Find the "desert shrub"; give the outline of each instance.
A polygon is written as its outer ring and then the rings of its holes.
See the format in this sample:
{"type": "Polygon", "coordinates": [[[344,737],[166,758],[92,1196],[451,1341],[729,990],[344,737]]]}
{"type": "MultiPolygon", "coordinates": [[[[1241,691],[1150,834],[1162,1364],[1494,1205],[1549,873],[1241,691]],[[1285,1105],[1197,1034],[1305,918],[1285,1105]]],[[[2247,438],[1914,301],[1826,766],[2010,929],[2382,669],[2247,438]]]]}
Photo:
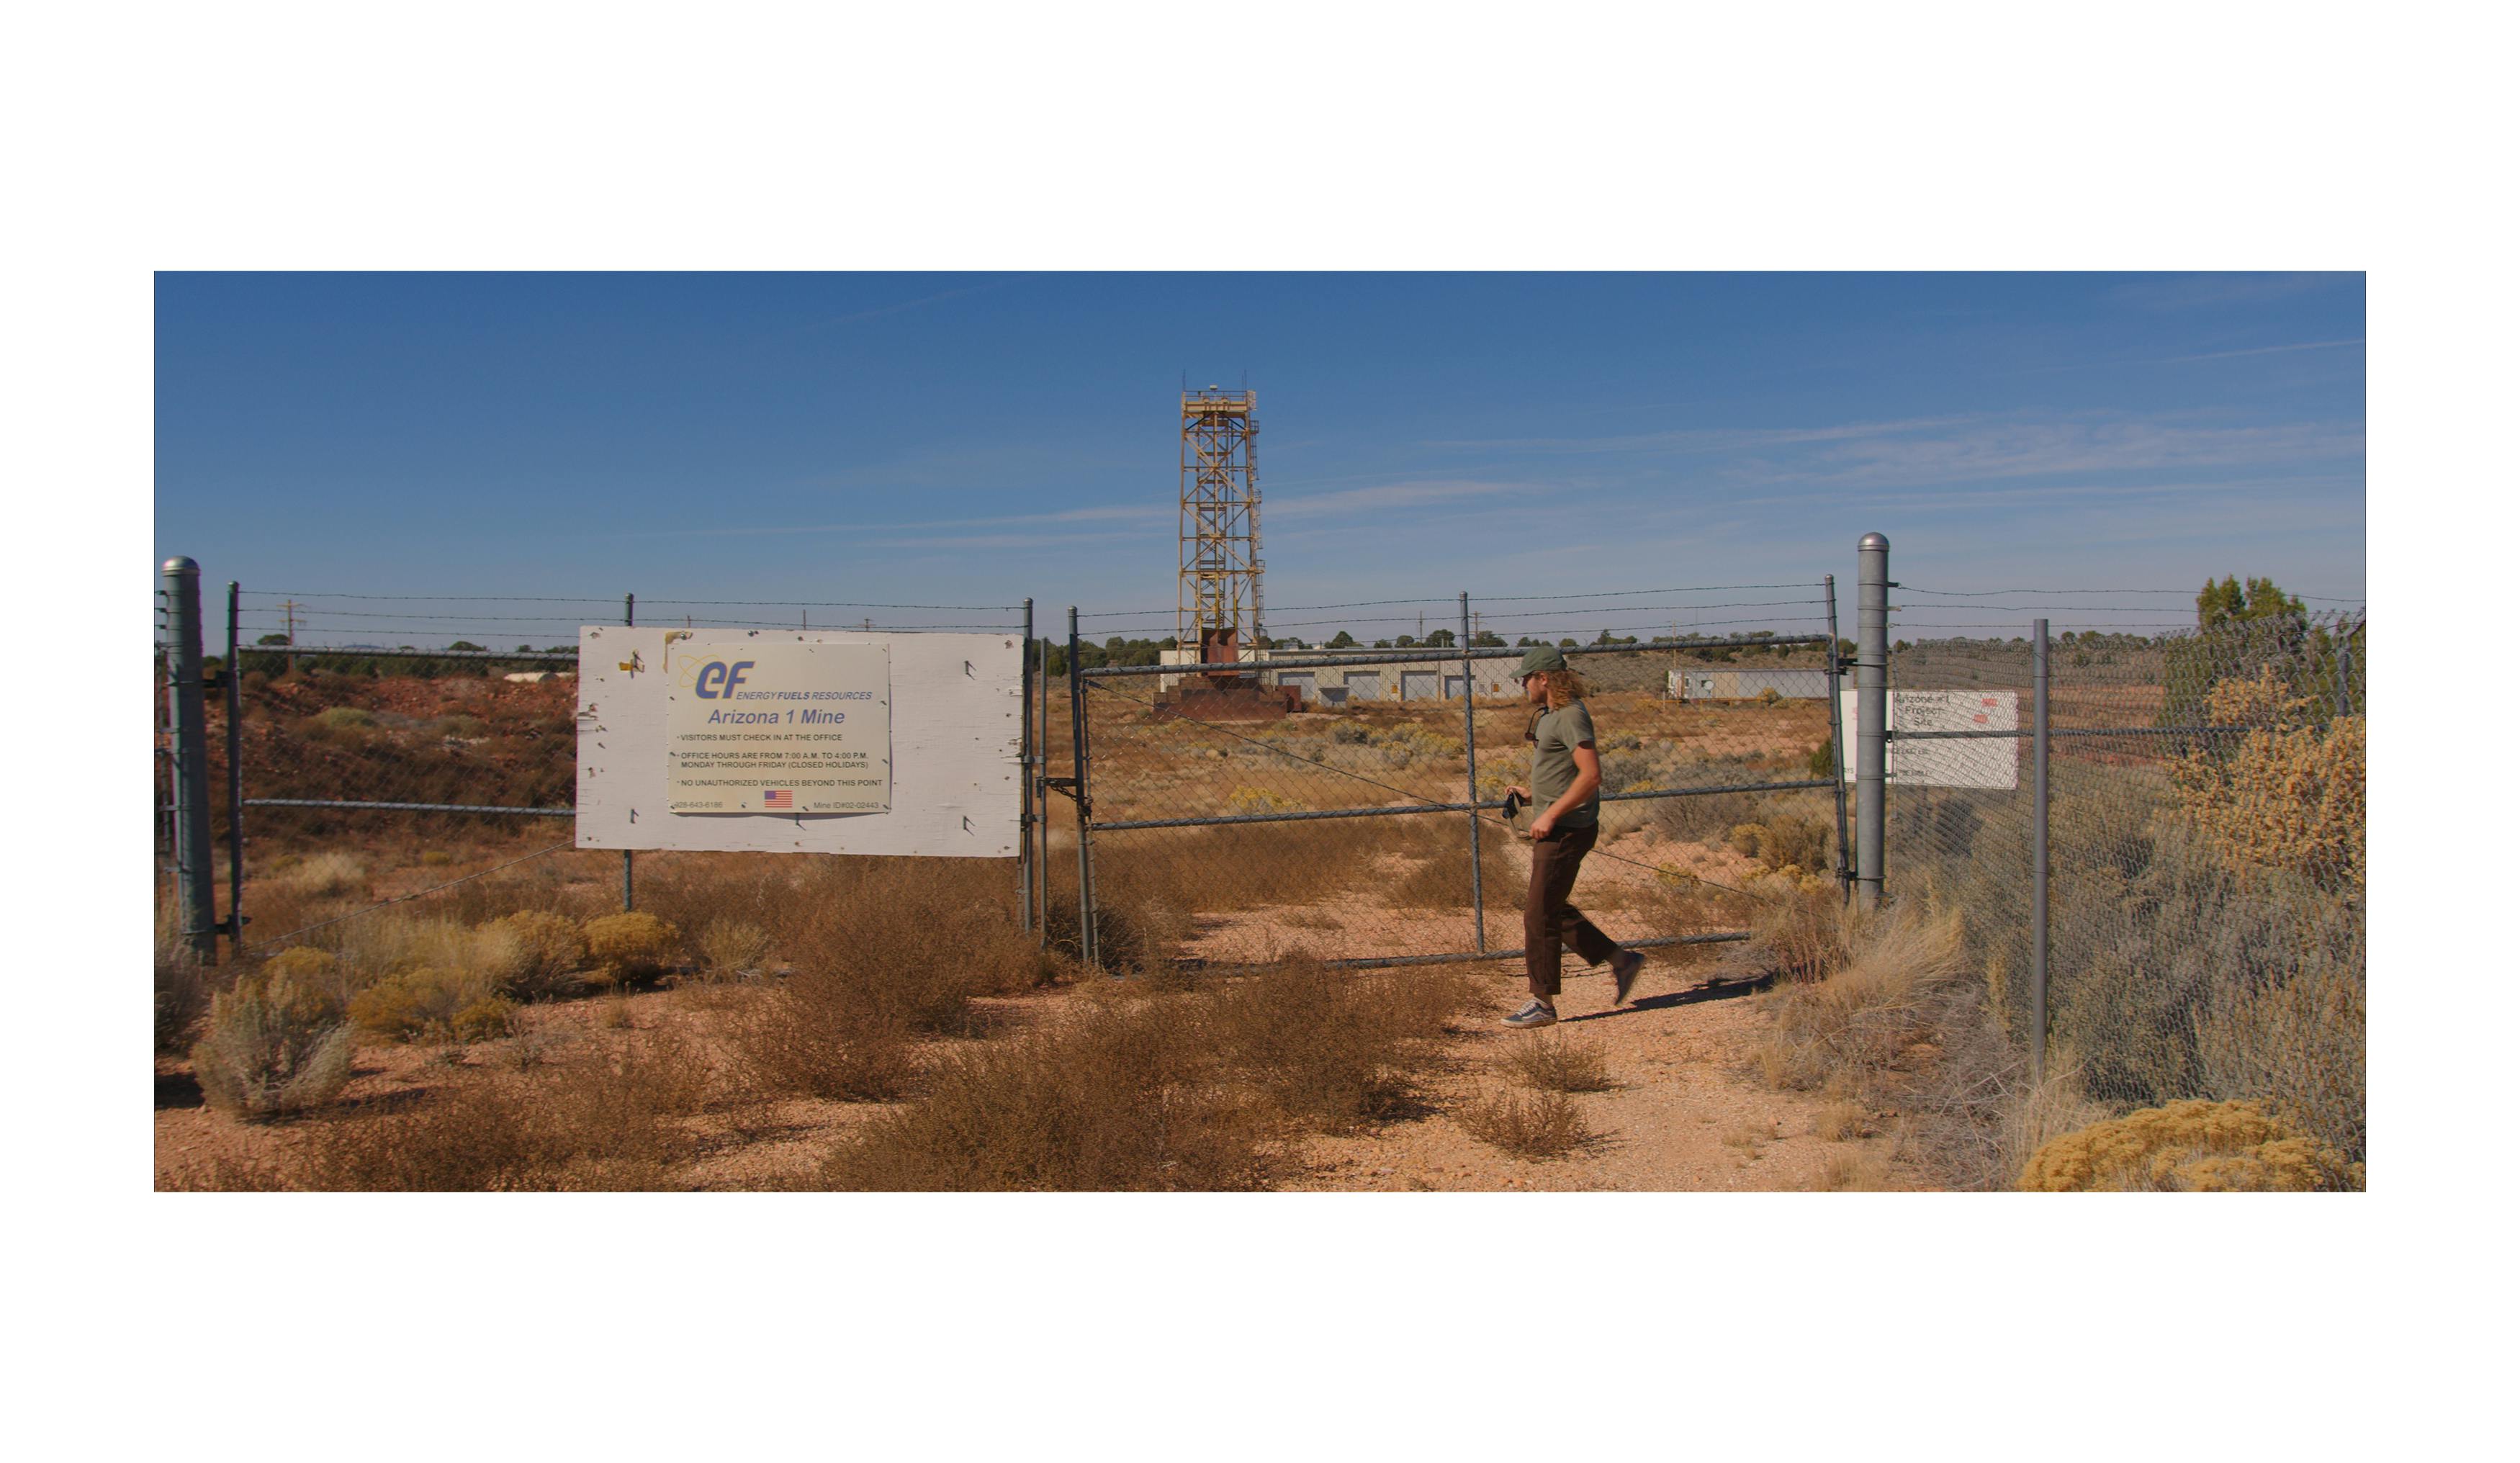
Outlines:
{"type": "Polygon", "coordinates": [[[911,1035],[897,1024],[874,1020],[852,1010],[833,1011],[825,1001],[785,989],[768,997],[731,1028],[732,1042],[754,1082],[767,1091],[795,1093],[842,1101],[885,1101],[907,1095],[917,1079],[918,1069],[911,1035]]]}
{"type": "Polygon", "coordinates": [[[564,916],[545,910],[521,910],[481,926],[484,971],[501,991],[515,998],[529,999],[564,994],[580,985],[576,974],[588,961],[588,944],[577,924],[564,916]]]}
{"type": "Polygon", "coordinates": [[[2189,1099],[2109,1120],[2053,1140],[2041,1147],[2021,1173],[2018,1187],[2038,1191],[2150,1190],[2196,1191],[2294,1191],[2362,1187],[2362,1169],[2316,1138],[2293,1130],[2258,1102],[2189,1099]]]}
{"type": "Polygon", "coordinates": [[[1165,1009],[1175,998],[1093,1011],[1074,1023],[948,1053],[922,1101],[870,1123],[832,1154],[820,1176],[825,1187],[849,1190],[1226,1190],[1264,1187],[1271,1175],[1264,1120],[1201,1079],[1206,1064],[1192,1034],[1165,1009]]]}
{"type": "Polygon", "coordinates": [[[479,974],[486,982],[492,978],[489,966],[499,953],[494,945],[486,945],[481,932],[456,918],[382,910],[337,925],[335,953],[342,968],[338,977],[346,989],[354,991],[382,976],[422,968],[479,974]]]}
{"type": "Polygon", "coordinates": [[[1463,1129],[1476,1138],[1521,1159],[1545,1159],[1562,1156],[1592,1140],[1595,1135],[1581,1114],[1563,1093],[1543,1090],[1523,1098],[1506,1092],[1468,1104],[1458,1114],[1463,1129]]]}
{"type": "Polygon", "coordinates": [[[406,1108],[375,1116],[353,1115],[327,1125],[311,1136],[304,1171],[306,1185],[317,1189],[440,1191],[535,1190],[621,1191],[676,1188],[675,1168],[693,1155],[693,1140],[674,1120],[674,1083],[657,1058],[626,1046],[525,1077],[472,1077],[406,1108]]]}
{"type": "Polygon", "coordinates": [[[1725,793],[1650,800],[1651,813],[1648,824],[1660,836],[1677,841],[1696,841],[1714,845],[1728,840],[1730,829],[1752,820],[1756,806],[1754,795],[1743,793],[1725,793]]]}
{"type": "Polygon", "coordinates": [[[2310,962],[2290,976],[2252,990],[2218,987],[2205,1009],[2195,1015],[2195,1038],[2204,1093],[2225,1098],[2263,1097],[2273,1112],[2357,1160],[2364,1154],[2365,988],[2362,968],[2339,961],[2310,962]]]}
{"type": "Polygon", "coordinates": [[[199,958],[186,952],[160,954],[155,963],[154,998],[155,1008],[155,1050],[162,1055],[181,1051],[192,1031],[210,1002],[210,984],[207,972],[199,958]]]}
{"type": "Polygon", "coordinates": [[[444,850],[431,849],[421,852],[419,859],[420,865],[427,867],[449,867],[454,862],[452,854],[444,850]]]}
{"type": "MultiPolygon", "coordinates": [[[[1451,837],[1421,835],[1411,841],[1422,856],[1405,872],[1382,883],[1382,901],[1391,908],[1466,909],[1472,903],[1469,851],[1464,837],[1454,827],[1451,837]]],[[[1518,906],[1528,882],[1528,871],[1517,869],[1507,847],[1512,835],[1503,828],[1483,828],[1479,857],[1482,891],[1489,902],[1518,906]]]]}
{"type": "Polygon", "coordinates": [[[2238,870],[2286,869],[2332,889],[2359,888],[2364,879],[2364,722],[2361,717],[2340,718],[2321,728],[2307,717],[2308,698],[2292,695],[2268,666],[2255,681],[2223,680],[2204,695],[2208,725],[2254,727],[2243,735],[2196,750],[2172,767],[2172,778],[2182,812],[2205,834],[2210,847],[2238,870]]]}
{"type": "Polygon", "coordinates": [[[1965,971],[1958,918],[1900,910],[1864,928],[1846,963],[1824,978],[1787,988],[1760,1056],[1768,1080],[1781,1087],[1811,1089],[1837,1084],[1839,1090],[1861,1090],[1867,1081],[1904,1059],[1911,1047],[1933,1037],[1934,993],[1957,982],[1965,971]]]}
{"type": "Polygon", "coordinates": [[[358,706],[337,706],[327,708],[309,719],[314,725],[329,731],[336,731],[348,728],[364,728],[376,725],[377,719],[371,711],[358,706]]]}
{"type": "Polygon", "coordinates": [[[244,976],[233,989],[211,998],[206,1034],[192,1051],[192,1064],[209,1106],[242,1118],[266,1119],[310,1109],[330,1100],[349,1080],[353,1037],[338,1002],[329,992],[287,975],[260,971],[244,976]]]}
{"type": "Polygon", "coordinates": [[[335,898],[366,892],[367,877],[364,865],[351,855],[336,851],[319,852],[279,874],[277,881],[291,892],[306,898],[335,898]]]}
{"type": "Polygon", "coordinates": [[[696,944],[708,971],[712,976],[731,977],[757,970],[766,958],[771,947],[768,932],[748,921],[728,917],[712,918],[702,929],[696,944]]]}
{"type": "Polygon", "coordinates": [[[1606,1090],[1615,1086],[1599,1049],[1551,1032],[1513,1043],[1508,1055],[1508,1065],[1530,1086],[1544,1091],[1584,1092],[1606,1090]]]}
{"type": "MultiPolygon", "coordinates": [[[[482,981],[469,973],[425,967],[392,973],[374,981],[350,999],[347,1013],[361,1031],[389,1040],[406,1041],[432,1038],[478,1040],[457,1036],[457,1014],[472,1010],[475,1027],[483,1017],[473,1009],[495,999],[482,981]]],[[[491,1035],[505,1035],[505,1020],[491,1035]]]]}
{"type": "Polygon", "coordinates": [[[609,984],[624,984],[652,980],[662,973],[679,950],[680,932],[671,924],[652,913],[642,911],[613,914],[587,920],[581,929],[597,980],[609,984]]]}
{"type": "Polygon", "coordinates": [[[1840,1098],[1825,1103],[1814,1120],[1813,1133],[1824,1141],[1835,1142],[1870,1135],[1872,1130],[1871,1115],[1863,1105],[1851,1100],[1840,1098]]]}
{"type": "Polygon", "coordinates": [[[1409,1092],[1408,1059],[1413,1045],[1441,1035],[1453,1015],[1479,998],[1469,982],[1455,972],[1404,975],[1354,976],[1334,971],[1315,958],[1295,958],[1238,980],[1181,1008],[1184,1021],[1198,1026],[1208,1049],[1276,1112],[1304,1126],[1332,1130],[1394,1111],[1409,1092]]]}
{"type": "Polygon", "coordinates": [[[482,1042],[500,1040],[514,1035],[517,1029],[517,1008],[514,1002],[494,995],[482,997],[455,1011],[449,1019],[450,1032],[456,1042],[468,1044],[482,1042]]]}
{"type": "Polygon", "coordinates": [[[1852,926],[1840,893],[1826,885],[1764,902],[1756,911],[1756,923],[1745,954],[1757,966],[1792,983],[1822,980],[1845,962],[1851,954],[1852,926]]]}

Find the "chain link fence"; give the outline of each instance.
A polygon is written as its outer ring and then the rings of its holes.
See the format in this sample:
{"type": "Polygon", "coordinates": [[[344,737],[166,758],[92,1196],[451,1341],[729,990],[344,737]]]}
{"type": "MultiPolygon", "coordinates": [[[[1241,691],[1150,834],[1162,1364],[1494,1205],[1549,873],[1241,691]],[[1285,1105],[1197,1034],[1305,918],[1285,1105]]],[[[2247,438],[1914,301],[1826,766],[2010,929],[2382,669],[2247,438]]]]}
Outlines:
{"type": "MultiPolygon", "coordinates": [[[[1195,667],[1080,665],[1072,672],[1071,757],[1083,771],[1087,909],[1078,921],[1089,958],[1119,967],[1161,961],[1235,967],[1304,953],[1351,967],[1520,958],[1530,810],[1507,820],[1507,788],[1529,780],[1531,707],[1513,671],[1529,643],[1558,643],[1589,685],[1603,776],[1600,836],[1574,900],[1615,941],[1644,949],[1700,947],[1741,940],[1776,881],[1826,884],[1843,866],[1841,786],[1830,771],[1838,662],[1828,583],[1623,592],[1537,598],[1432,601],[1455,622],[1436,650],[1412,634],[1331,653],[1279,644],[1271,658],[1229,668],[1283,697],[1257,717],[1179,692],[1195,667]],[[1800,589],[1801,597],[1724,601],[1718,593],[1800,589]],[[1752,634],[1684,634],[1691,625],[1759,623],[1752,634]],[[1579,620],[1602,626],[1589,643],[1552,634],[1579,620]]],[[[1350,627],[1359,608],[1408,615],[1407,600],[1279,609],[1270,629],[1350,627]]]]}
{"type": "Polygon", "coordinates": [[[641,621],[705,627],[915,632],[976,629],[1030,634],[1029,607],[469,596],[441,597],[245,590],[235,584],[203,613],[198,587],[169,568],[158,589],[157,836],[161,948],[181,944],[206,955],[217,935],[235,955],[253,953],[374,910],[443,893],[460,902],[467,882],[532,860],[535,876],[580,916],[636,907],[638,855],[575,848],[578,626],[641,621]],[[199,710],[189,734],[177,732],[188,680],[199,710]],[[178,743],[197,745],[202,766],[180,776],[178,743]]]}
{"type": "Polygon", "coordinates": [[[1994,1022],[2024,1056],[2090,1100],[2122,1110],[2190,1097],[2264,1099],[2291,1112],[2355,1161],[2363,1157],[2364,908],[2363,617],[2358,612],[2292,612],[2168,633],[2093,628],[2048,637],[2043,619],[2022,636],[1967,635],[1897,643],[1890,656],[1890,774],[1886,787],[1886,894],[1958,913],[1994,1022]],[[2045,819],[2042,826],[2040,703],[2045,669],[2045,819]],[[2038,853],[2044,831],[2047,865],[2043,899],[2038,853]]]}

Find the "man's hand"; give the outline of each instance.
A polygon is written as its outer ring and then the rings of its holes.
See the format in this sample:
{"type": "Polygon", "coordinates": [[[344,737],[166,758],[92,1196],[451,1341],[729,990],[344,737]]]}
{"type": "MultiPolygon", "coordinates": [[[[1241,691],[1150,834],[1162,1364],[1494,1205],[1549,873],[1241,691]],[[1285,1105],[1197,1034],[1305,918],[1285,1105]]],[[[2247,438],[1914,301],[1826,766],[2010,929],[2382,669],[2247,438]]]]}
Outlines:
{"type": "Polygon", "coordinates": [[[1528,788],[1519,784],[1509,784],[1505,791],[1526,804],[1534,800],[1528,788]]]}
{"type": "Polygon", "coordinates": [[[1545,811],[1533,820],[1530,829],[1530,836],[1536,841],[1545,839],[1553,831],[1555,824],[1554,812],[1545,811]]]}

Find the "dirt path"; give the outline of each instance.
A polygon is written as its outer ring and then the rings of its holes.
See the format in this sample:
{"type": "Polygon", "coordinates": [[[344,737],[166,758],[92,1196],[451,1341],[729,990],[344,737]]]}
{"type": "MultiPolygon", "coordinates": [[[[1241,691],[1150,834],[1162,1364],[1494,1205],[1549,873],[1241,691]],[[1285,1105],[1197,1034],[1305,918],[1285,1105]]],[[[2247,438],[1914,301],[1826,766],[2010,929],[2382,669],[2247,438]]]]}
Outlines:
{"type": "MultiPolygon", "coordinates": [[[[1750,1190],[1931,1187],[1887,1130],[1831,1141],[1816,1133],[1825,1103],[1819,1095],[1775,1091],[1757,1076],[1756,1047],[1771,1023],[1770,995],[1741,988],[1693,989],[1707,968],[1647,964],[1628,1008],[1611,1010],[1608,976],[1578,973],[1570,964],[1556,1036],[1598,1051],[1616,1086],[1569,1096],[1597,1137],[1564,1158],[1523,1161],[1472,1136],[1456,1115],[1471,1103],[1503,1093],[1531,1095],[1508,1065],[1512,1044],[1539,1036],[1493,1026],[1453,1040],[1444,1069],[1421,1089],[1428,1113],[1361,1135],[1314,1138],[1305,1153],[1307,1175],[1287,1187],[1318,1190],[1750,1190]]],[[[1526,998],[1519,973],[1481,977],[1496,992],[1496,1019],[1526,998]]],[[[1884,1129],[1875,1115],[1862,1128],[1884,1129]]]]}
{"type": "MultiPolygon", "coordinates": [[[[1493,1012],[1471,1015],[1418,1089],[1420,1111],[1358,1135],[1306,1138],[1288,1188],[1311,1190],[1744,1190],[1930,1187],[1888,1132],[1827,1140],[1815,1131],[1826,1104],[1817,1095],[1774,1091],[1757,1076],[1756,1048],[1771,1020],[1769,995],[1741,988],[1702,989],[1706,966],[1647,963],[1631,1007],[1608,1011],[1609,979],[1571,967],[1555,1038],[1598,1051],[1616,1086],[1569,1096],[1597,1137],[1561,1159],[1521,1160],[1472,1136],[1459,1118],[1464,1107],[1502,1093],[1530,1096],[1508,1064],[1513,1045],[1538,1037],[1490,1024],[1524,998],[1519,972],[1484,971],[1477,978],[1494,993],[1493,1012]]],[[[749,1112],[739,1130],[718,1115],[693,1120],[704,1142],[688,1177],[695,1188],[729,1189],[808,1174],[852,1128],[885,1110],[882,1106],[797,1099],[749,1112]]],[[[178,1189],[206,1183],[222,1164],[274,1162],[303,1136],[292,1126],[239,1125],[201,1106],[198,1088],[180,1061],[160,1059],[156,1118],[156,1186],[178,1189]]],[[[616,1014],[601,999],[531,1008],[531,1023],[564,1043],[596,1038],[614,1019],[643,1031],[705,1020],[717,1002],[702,993],[652,992],[631,998],[616,1014]]],[[[413,1100],[456,1077],[429,1047],[363,1045],[348,1100],[413,1100]]],[[[1014,1025],[1083,1015],[1076,991],[995,1001],[1014,1025]]],[[[460,1054],[468,1065],[490,1060],[477,1050],[460,1054]]]]}

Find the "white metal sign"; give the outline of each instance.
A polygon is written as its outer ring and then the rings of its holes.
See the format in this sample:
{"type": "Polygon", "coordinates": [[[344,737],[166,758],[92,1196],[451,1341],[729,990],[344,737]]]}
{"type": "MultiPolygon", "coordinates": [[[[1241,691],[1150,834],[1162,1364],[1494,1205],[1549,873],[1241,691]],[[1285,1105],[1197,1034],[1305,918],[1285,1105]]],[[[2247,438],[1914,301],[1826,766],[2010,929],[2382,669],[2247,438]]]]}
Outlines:
{"type": "Polygon", "coordinates": [[[798,851],[851,854],[1012,858],[1019,852],[1022,642],[1015,635],[927,634],[894,636],[836,631],[586,627],[581,630],[576,842],[582,848],[798,851]]]}
{"type": "MultiPolygon", "coordinates": [[[[1896,785],[2011,789],[2018,786],[2021,737],[1903,737],[1902,733],[1924,732],[2017,732],[2017,692],[2010,690],[1893,690],[1887,691],[1886,721],[1894,732],[1885,749],[1886,782],[1896,785]]],[[[1842,690],[1840,715],[1849,744],[1842,753],[1842,776],[1851,782],[1856,776],[1855,743],[1858,738],[1858,690],[1842,690]]]]}

